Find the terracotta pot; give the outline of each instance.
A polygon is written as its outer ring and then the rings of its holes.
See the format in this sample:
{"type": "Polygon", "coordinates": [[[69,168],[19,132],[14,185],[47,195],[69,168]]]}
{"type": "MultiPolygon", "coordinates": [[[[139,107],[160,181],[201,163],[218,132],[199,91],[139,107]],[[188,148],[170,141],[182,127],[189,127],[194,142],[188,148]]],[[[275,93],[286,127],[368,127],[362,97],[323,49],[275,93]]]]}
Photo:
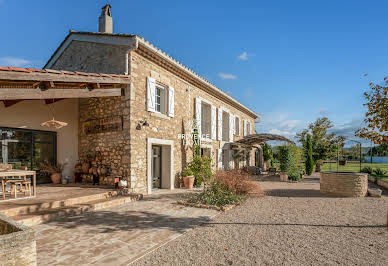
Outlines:
{"type": "Polygon", "coordinates": [[[52,182],[52,183],[57,184],[59,184],[61,181],[61,173],[53,173],[53,175],[52,173],[50,177],[52,182]]]}
{"type": "Polygon", "coordinates": [[[284,182],[288,181],[288,174],[283,172],[281,172],[280,175],[280,181],[284,182]]]}
{"type": "Polygon", "coordinates": [[[186,189],[191,189],[193,188],[194,180],[195,179],[194,176],[186,176],[188,177],[183,177],[184,185],[186,189]]]}

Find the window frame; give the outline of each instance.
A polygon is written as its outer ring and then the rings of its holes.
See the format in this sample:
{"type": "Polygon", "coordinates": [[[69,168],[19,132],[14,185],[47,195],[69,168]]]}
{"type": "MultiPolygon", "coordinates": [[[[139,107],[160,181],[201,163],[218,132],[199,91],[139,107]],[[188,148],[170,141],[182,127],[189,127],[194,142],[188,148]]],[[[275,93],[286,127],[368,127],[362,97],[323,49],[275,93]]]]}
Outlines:
{"type": "Polygon", "coordinates": [[[155,112],[160,114],[167,115],[168,115],[169,106],[168,105],[168,88],[160,84],[156,83],[155,86],[155,112]],[[159,96],[158,94],[159,91],[159,96]],[[158,101],[159,98],[159,103],[158,101]],[[159,111],[158,109],[159,107],[159,111]]]}

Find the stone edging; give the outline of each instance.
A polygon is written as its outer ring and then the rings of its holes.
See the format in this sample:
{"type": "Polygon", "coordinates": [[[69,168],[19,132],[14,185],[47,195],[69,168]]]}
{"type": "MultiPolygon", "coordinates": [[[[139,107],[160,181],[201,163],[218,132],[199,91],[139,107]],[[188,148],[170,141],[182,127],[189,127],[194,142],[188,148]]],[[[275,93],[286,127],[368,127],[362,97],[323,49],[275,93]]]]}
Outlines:
{"type": "Polygon", "coordinates": [[[178,204],[190,207],[203,208],[207,209],[211,209],[219,211],[224,211],[224,212],[229,210],[240,204],[232,204],[224,206],[219,207],[217,206],[203,204],[195,203],[191,203],[184,200],[178,200],[177,202],[178,204]]]}
{"type": "Polygon", "coordinates": [[[388,189],[388,182],[381,179],[382,178],[377,178],[377,182],[376,179],[376,177],[369,175],[368,178],[369,181],[374,183],[386,189],[388,189]]]}

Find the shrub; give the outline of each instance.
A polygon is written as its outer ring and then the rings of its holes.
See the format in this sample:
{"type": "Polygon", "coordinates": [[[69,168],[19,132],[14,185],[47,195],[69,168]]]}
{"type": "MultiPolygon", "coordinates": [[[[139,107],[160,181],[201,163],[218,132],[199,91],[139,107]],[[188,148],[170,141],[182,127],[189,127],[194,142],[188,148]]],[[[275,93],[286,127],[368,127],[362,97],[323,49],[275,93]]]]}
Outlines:
{"type": "Polygon", "coordinates": [[[288,179],[294,181],[299,181],[301,180],[302,174],[299,172],[292,172],[288,174],[288,179]]]}
{"type": "Polygon", "coordinates": [[[229,189],[223,184],[216,181],[212,181],[209,185],[203,192],[194,195],[188,199],[188,202],[193,203],[197,203],[216,206],[220,207],[225,205],[234,204],[238,203],[244,199],[244,197],[235,193],[229,189]]]}
{"type": "Polygon", "coordinates": [[[190,168],[186,167],[183,172],[183,175],[184,177],[193,176],[194,174],[192,170],[190,168]]]}
{"type": "Polygon", "coordinates": [[[281,172],[288,173],[290,173],[295,167],[295,150],[293,146],[289,145],[284,145],[286,146],[279,146],[279,155],[278,153],[280,164],[280,168],[281,172]]]}
{"type": "Polygon", "coordinates": [[[266,143],[265,142],[262,149],[263,153],[263,158],[265,162],[272,161],[273,159],[273,154],[272,149],[270,145],[266,143]]]}
{"type": "Polygon", "coordinates": [[[306,174],[310,176],[312,174],[314,166],[314,163],[312,155],[312,144],[311,135],[309,134],[307,134],[306,147],[305,146],[306,152],[306,157],[305,166],[306,174]]]}
{"type": "Polygon", "coordinates": [[[231,170],[227,171],[219,170],[218,172],[217,170],[215,177],[215,181],[224,185],[230,190],[237,194],[243,195],[244,194],[252,193],[259,194],[263,194],[261,189],[257,182],[254,183],[254,182],[249,179],[249,174],[245,172],[236,170],[231,170]]]}
{"type": "Polygon", "coordinates": [[[188,164],[187,168],[191,171],[195,178],[195,182],[194,184],[195,186],[199,186],[204,182],[208,182],[211,178],[213,175],[211,162],[211,158],[207,157],[203,157],[196,155],[195,155],[192,161],[188,164]]]}
{"type": "Polygon", "coordinates": [[[365,173],[372,174],[372,172],[373,172],[371,167],[367,166],[368,167],[364,167],[361,169],[361,173],[365,173]]]}
{"type": "Polygon", "coordinates": [[[386,171],[382,170],[384,169],[378,168],[374,170],[373,171],[374,175],[379,176],[384,176],[386,173],[386,171]]]}

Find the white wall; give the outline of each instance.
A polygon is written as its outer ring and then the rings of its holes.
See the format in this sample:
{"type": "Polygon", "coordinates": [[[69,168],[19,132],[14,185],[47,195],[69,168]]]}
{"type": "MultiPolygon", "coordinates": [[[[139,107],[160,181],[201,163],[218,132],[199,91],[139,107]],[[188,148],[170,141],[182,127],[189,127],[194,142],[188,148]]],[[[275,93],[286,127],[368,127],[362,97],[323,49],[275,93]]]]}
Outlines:
{"type": "Polygon", "coordinates": [[[78,99],[67,99],[48,105],[45,104],[44,100],[26,100],[6,108],[2,102],[0,102],[0,126],[18,128],[33,129],[38,130],[53,131],[57,131],[57,161],[60,163],[67,163],[67,164],[63,172],[64,175],[69,175],[73,181],[74,179],[74,167],[78,159],[78,99]],[[55,130],[50,128],[39,126],[43,122],[52,119],[52,108],[54,111],[55,119],[61,121],[67,122],[68,126],[55,130]]]}

